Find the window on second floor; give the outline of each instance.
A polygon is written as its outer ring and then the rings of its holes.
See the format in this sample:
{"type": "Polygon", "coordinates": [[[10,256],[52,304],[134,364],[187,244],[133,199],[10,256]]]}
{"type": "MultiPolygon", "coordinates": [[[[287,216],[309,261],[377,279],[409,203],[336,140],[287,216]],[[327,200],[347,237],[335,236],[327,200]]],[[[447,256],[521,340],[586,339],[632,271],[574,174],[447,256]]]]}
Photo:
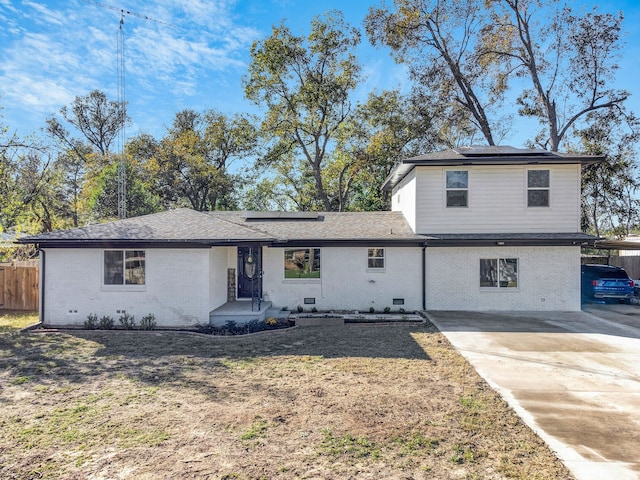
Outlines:
{"type": "Polygon", "coordinates": [[[464,170],[450,170],[446,172],[446,207],[468,207],[468,171],[464,170]]]}
{"type": "Polygon", "coordinates": [[[536,169],[527,171],[527,207],[549,207],[550,174],[549,170],[540,170],[536,169]]]}

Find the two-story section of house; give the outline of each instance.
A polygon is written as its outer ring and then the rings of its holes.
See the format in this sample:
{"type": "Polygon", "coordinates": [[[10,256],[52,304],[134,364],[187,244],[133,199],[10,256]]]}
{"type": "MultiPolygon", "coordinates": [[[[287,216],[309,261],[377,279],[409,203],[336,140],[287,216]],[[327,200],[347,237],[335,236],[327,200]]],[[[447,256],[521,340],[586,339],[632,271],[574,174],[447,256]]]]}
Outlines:
{"type": "Polygon", "coordinates": [[[425,236],[425,308],[436,310],[580,310],[580,248],[596,239],[581,232],[580,223],[581,195],[581,171],[583,165],[603,161],[602,157],[558,153],[534,149],[518,149],[510,147],[465,147],[405,159],[398,164],[382,187],[392,192],[392,210],[402,212],[415,233],[425,236]]]}

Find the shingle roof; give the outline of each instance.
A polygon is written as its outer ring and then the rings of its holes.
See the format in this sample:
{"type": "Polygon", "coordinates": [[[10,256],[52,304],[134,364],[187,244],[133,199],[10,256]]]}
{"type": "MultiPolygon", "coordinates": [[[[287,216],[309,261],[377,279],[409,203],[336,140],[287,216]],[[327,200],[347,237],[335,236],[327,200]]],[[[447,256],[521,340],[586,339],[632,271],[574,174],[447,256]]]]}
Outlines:
{"type": "Polygon", "coordinates": [[[381,211],[383,212],[320,212],[317,219],[245,219],[242,212],[210,212],[209,215],[220,218],[238,225],[243,225],[253,230],[270,236],[277,240],[342,240],[353,240],[374,239],[385,240],[422,239],[422,236],[414,234],[401,212],[381,211]]]}
{"type": "Polygon", "coordinates": [[[70,242],[77,243],[131,241],[162,242],[205,242],[215,239],[219,241],[247,238],[253,238],[257,240],[268,239],[268,236],[259,234],[245,227],[219,219],[213,218],[204,213],[188,209],[177,209],[159,213],[66,230],[57,231],[21,238],[20,243],[47,243],[70,242]]]}
{"type": "Polygon", "coordinates": [[[463,147],[430,153],[401,160],[394,168],[380,188],[390,191],[413,169],[417,166],[452,166],[485,165],[571,164],[584,164],[595,163],[603,161],[605,157],[568,153],[552,152],[540,149],[520,149],[508,146],[475,146],[471,147],[463,147]]]}
{"type": "Polygon", "coordinates": [[[73,229],[53,232],[21,238],[20,243],[56,244],[127,243],[141,242],[148,243],[193,243],[209,245],[216,245],[255,241],[259,242],[334,241],[365,241],[406,242],[420,243],[425,238],[413,233],[401,212],[318,212],[317,218],[292,218],[288,216],[272,218],[246,218],[245,212],[198,212],[188,209],[178,209],[165,212],[73,229]]]}

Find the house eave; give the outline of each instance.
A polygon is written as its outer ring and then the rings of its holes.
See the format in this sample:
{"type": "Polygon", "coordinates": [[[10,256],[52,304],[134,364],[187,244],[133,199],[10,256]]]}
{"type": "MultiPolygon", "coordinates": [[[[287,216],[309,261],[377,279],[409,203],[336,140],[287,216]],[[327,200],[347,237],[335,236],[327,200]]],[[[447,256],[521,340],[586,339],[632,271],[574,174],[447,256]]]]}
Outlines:
{"type": "Polygon", "coordinates": [[[490,166],[519,165],[562,165],[573,164],[588,165],[602,162],[604,157],[596,156],[561,154],[551,154],[553,155],[489,156],[466,157],[460,156],[453,156],[449,158],[428,158],[428,155],[410,158],[401,160],[386,178],[381,187],[382,191],[390,191],[407,175],[417,166],[439,167],[490,166]]]}
{"type": "Polygon", "coordinates": [[[422,238],[400,238],[394,239],[388,238],[330,239],[310,239],[280,239],[276,240],[254,239],[213,239],[191,240],[143,240],[121,239],[105,240],[101,239],[81,240],[49,241],[32,241],[24,243],[34,243],[39,248],[121,248],[125,249],[140,248],[186,248],[190,249],[250,245],[260,245],[274,248],[293,247],[333,247],[348,246],[352,247],[361,246],[422,246],[426,241],[422,238]]]}
{"type": "Polygon", "coordinates": [[[439,235],[426,235],[427,239],[426,243],[428,247],[432,248],[443,247],[505,247],[512,246],[516,247],[531,246],[569,246],[592,247],[599,238],[584,234],[578,233],[576,234],[477,234],[461,235],[453,234],[449,235],[445,234],[439,235]]]}
{"type": "Polygon", "coordinates": [[[270,243],[269,247],[277,248],[296,247],[370,247],[374,246],[387,247],[405,247],[422,246],[426,243],[424,238],[400,238],[396,239],[388,238],[368,238],[364,239],[360,238],[358,239],[294,239],[280,240],[270,243]]]}
{"type": "Polygon", "coordinates": [[[65,240],[51,240],[41,241],[33,240],[25,243],[33,243],[39,248],[192,248],[201,248],[205,249],[215,246],[230,246],[261,243],[269,243],[261,239],[178,239],[151,240],[145,239],[69,239],[65,240]]]}

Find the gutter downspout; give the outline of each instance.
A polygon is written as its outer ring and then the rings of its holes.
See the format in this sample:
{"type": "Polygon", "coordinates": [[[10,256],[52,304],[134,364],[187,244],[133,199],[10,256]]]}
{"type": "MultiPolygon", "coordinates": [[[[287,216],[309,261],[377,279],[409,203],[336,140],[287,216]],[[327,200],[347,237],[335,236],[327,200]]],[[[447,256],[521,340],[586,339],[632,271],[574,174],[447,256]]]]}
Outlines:
{"type": "Polygon", "coordinates": [[[422,310],[426,310],[426,250],[427,246],[425,242],[422,248],[422,310]]]}
{"type": "Polygon", "coordinates": [[[43,249],[39,248],[40,260],[40,280],[39,278],[40,286],[40,300],[39,317],[40,323],[44,324],[45,304],[45,276],[46,254],[43,249]]]}

